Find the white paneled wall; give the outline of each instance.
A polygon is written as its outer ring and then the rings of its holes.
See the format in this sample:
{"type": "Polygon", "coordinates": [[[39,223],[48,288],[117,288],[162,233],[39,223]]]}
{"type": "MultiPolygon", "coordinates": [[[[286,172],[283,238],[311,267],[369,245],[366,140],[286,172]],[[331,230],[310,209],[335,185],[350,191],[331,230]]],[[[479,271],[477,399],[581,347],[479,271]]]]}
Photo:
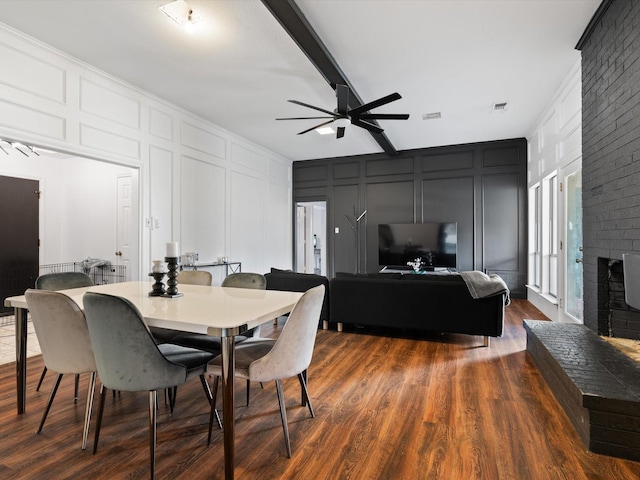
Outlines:
{"type": "MultiPolygon", "coordinates": [[[[164,101],[70,57],[0,23],[0,57],[7,68],[0,69],[0,137],[109,163],[134,168],[139,179],[139,213],[133,226],[139,233],[137,275],[145,279],[152,260],[164,257],[166,241],[181,242],[181,251],[198,251],[201,260],[210,261],[222,255],[243,263],[244,271],[267,271],[270,266],[289,268],[292,260],[291,205],[291,161],[233,134],[164,101]]],[[[69,224],[71,229],[55,232],[64,244],[72,244],[84,220],[79,218],[69,224]]],[[[44,211],[46,225],[59,224],[58,219],[73,214],[68,209],[48,208],[44,211]]],[[[63,189],[75,189],[70,195],[82,198],[83,192],[73,180],[71,175],[65,175],[63,189]]],[[[115,195],[115,187],[98,179],[95,187],[106,189],[104,196],[115,195]]],[[[94,218],[99,218],[109,200],[95,207],[94,218]]],[[[4,167],[0,155],[0,175],[4,167]]],[[[32,178],[40,175],[34,170],[32,178]]],[[[47,227],[53,234],[55,227],[47,227]]]]}
{"type": "MultiPolygon", "coordinates": [[[[560,318],[558,307],[562,308],[564,291],[564,273],[562,244],[565,220],[562,193],[559,191],[558,220],[558,235],[557,246],[559,266],[557,278],[549,278],[545,286],[545,278],[550,276],[547,264],[544,259],[550,253],[548,199],[547,189],[549,184],[549,179],[557,175],[559,181],[558,186],[562,182],[564,169],[577,162],[581,162],[582,146],[581,118],[582,104],[581,63],[579,59],[569,72],[545,109],[528,137],[528,186],[530,190],[537,186],[542,194],[538,207],[542,214],[541,230],[542,284],[540,288],[533,286],[533,266],[529,265],[528,299],[554,321],[560,318]],[[555,298],[547,294],[548,287],[555,282],[558,286],[558,293],[555,298]]],[[[529,251],[532,252],[534,227],[529,218],[529,251]]],[[[529,205],[530,216],[535,210],[533,205],[529,205]]],[[[533,198],[530,193],[530,203],[533,198]]]]}

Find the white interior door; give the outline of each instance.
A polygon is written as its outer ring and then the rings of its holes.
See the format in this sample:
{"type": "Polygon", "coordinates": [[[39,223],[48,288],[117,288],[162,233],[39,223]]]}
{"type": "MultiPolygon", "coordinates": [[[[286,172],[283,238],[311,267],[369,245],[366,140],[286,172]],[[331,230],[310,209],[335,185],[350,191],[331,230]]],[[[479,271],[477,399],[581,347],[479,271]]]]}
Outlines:
{"type": "Polygon", "coordinates": [[[560,277],[564,284],[564,300],[561,304],[560,313],[560,320],[583,323],[583,274],[582,251],[583,238],[582,231],[582,180],[581,157],[562,169],[562,177],[564,207],[561,211],[564,215],[564,221],[560,224],[564,225],[563,252],[562,265],[560,273],[560,277]]]}
{"type": "Polygon", "coordinates": [[[131,261],[133,236],[132,232],[133,210],[133,195],[132,180],[131,176],[120,176],[117,180],[117,206],[116,249],[115,256],[117,265],[126,265],[126,276],[127,280],[131,280],[131,261]]]}

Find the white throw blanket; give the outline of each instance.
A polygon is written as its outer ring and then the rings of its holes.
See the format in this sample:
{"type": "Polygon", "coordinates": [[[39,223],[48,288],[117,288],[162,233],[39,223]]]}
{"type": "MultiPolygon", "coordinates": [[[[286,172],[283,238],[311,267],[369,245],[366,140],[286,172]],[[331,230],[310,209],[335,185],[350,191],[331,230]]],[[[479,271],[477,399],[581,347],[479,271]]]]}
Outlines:
{"type": "Polygon", "coordinates": [[[492,274],[488,275],[480,271],[464,271],[459,273],[463,278],[471,295],[474,299],[483,298],[498,295],[505,293],[506,294],[505,305],[509,305],[510,301],[509,290],[506,284],[500,276],[496,274],[492,274]]]}

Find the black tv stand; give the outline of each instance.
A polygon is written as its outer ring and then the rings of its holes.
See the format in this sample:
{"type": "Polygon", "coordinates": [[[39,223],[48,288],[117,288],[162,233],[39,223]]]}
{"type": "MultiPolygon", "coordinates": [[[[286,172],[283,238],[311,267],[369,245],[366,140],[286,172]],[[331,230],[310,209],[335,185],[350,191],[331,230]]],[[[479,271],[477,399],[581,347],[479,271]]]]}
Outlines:
{"type": "MultiPolygon", "coordinates": [[[[399,273],[404,274],[409,273],[413,273],[414,269],[410,266],[384,266],[378,273],[399,273]]],[[[421,272],[451,272],[450,268],[442,267],[443,268],[438,267],[423,267],[421,272]]]]}

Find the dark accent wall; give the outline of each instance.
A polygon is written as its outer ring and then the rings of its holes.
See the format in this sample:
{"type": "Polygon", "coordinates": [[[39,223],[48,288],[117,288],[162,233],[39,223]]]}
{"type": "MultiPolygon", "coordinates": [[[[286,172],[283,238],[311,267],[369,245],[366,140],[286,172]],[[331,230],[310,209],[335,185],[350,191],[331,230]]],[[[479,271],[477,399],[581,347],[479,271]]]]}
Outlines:
{"type": "Polygon", "coordinates": [[[525,139],[508,140],[404,151],[397,157],[380,154],[301,161],[293,163],[293,203],[318,200],[327,200],[328,271],[331,277],[337,272],[355,272],[358,268],[362,272],[378,272],[378,223],[458,222],[458,270],[478,270],[500,274],[507,283],[514,297],[525,298],[527,259],[526,242],[527,216],[527,145],[525,139]],[[360,224],[360,259],[356,258],[356,237],[345,216],[352,220],[364,210],[368,210],[360,224]]]}
{"type": "MultiPolygon", "coordinates": [[[[583,212],[585,324],[598,333],[629,337],[629,332],[618,335],[604,319],[598,320],[598,309],[607,301],[598,294],[598,263],[604,261],[621,260],[623,253],[640,253],[640,2],[624,0],[604,1],[577,48],[582,49],[583,129],[583,212]]],[[[621,325],[621,331],[627,329],[628,325],[621,325]]]]}

